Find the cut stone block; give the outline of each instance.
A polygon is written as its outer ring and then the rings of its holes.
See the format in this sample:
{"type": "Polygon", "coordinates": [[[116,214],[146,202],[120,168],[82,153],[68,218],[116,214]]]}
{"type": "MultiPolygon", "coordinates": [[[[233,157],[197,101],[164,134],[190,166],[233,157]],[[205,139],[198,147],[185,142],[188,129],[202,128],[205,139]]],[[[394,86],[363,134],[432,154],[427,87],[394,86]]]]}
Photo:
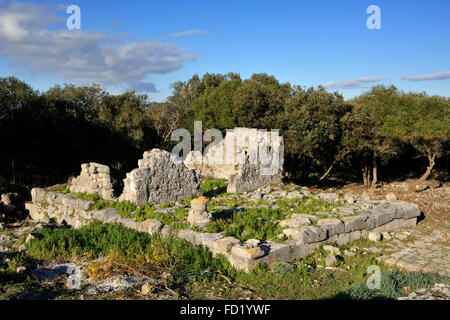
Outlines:
{"type": "Polygon", "coordinates": [[[350,232],[362,230],[366,228],[367,226],[366,221],[366,217],[362,216],[355,216],[353,217],[345,217],[343,218],[344,226],[344,231],[346,232],[350,232]]]}
{"type": "Polygon", "coordinates": [[[299,240],[304,242],[305,243],[312,243],[322,241],[326,239],[327,235],[327,230],[321,228],[309,226],[305,227],[299,228],[292,228],[284,229],[283,232],[286,236],[291,237],[295,240],[299,240]]]}
{"type": "Polygon", "coordinates": [[[215,254],[223,254],[225,255],[231,252],[231,248],[236,245],[240,244],[240,240],[237,239],[233,237],[224,237],[226,238],[218,239],[212,242],[211,251],[215,254]]]}
{"type": "Polygon", "coordinates": [[[336,234],[339,234],[344,232],[344,225],[339,219],[333,218],[324,218],[326,219],[322,219],[318,220],[317,224],[323,229],[327,230],[328,236],[332,236],[336,234]]]}

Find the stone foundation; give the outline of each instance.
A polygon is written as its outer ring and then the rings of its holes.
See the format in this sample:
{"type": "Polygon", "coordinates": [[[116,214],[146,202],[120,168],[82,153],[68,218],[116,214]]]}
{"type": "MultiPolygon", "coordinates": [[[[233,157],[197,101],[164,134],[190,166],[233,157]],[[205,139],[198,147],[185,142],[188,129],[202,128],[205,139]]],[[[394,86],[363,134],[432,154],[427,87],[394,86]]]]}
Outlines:
{"type": "MultiPolygon", "coordinates": [[[[342,245],[356,240],[360,238],[367,238],[370,232],[382,232],[408,228],[416,225],[420,211],[417,205],[402,201],[394,201],[390,202],[382,202],[364,203],[361,205],[369,209],[357,215],[345,217],[341,220],[330,218],[317,220],[316,225],[297,225],[284,229],[284,233],[292,238],[281,243],[272,241],[249,240],[244,243],[234,237],[225,237],[219,233],[196,232],[190,229],[180,230],[176,236],[193,244],[207,247],[214,255],[223,254],[236,269],[249,271],[259,263],[263,263],[269,265],[301,258],[311,253],[322,243],[336,242],[342,245]]],[[[134,230],[167,236],[175,236],[175,234],[169,225],[163,225],[160,221],[153,219],[140,222],[125,218],[117,214],[117,210],[112,208],[96,211],[92,209],[93,202],[75,199],[73,195],[47,191],[36,187],[31,192],[32,202],[25,205],[34,221],[53,218],[60,222],[65,221],[76,228],[83,226],[94,220],[98,220],[108,223],[119,223],[134,230]]]]}

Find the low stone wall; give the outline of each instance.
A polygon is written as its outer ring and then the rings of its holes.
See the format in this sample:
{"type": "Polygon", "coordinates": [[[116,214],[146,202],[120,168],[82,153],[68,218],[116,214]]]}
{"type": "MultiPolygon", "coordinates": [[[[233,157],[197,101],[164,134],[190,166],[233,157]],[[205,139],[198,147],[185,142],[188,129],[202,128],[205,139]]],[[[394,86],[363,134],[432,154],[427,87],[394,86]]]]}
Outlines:
{"type": "MultiPolygon", "coordinates": [[[[301,226],[291,226],[283,231],[291,238],[283,242],[263,241],[256,239],[249,240],[244,243],[234,237],[225,237],[219,233],[208,233],[198,232],[188,229],[179,231],[177,236],[195,245],[201,245],[207,247],[214,255],[223,254],[236,269],[248,271],[260,263],[264,263],[270,266],[278,262],[285,262],[303,257],[311,253],[322,243],[336,242],[342,244],[369,237],[369,232],[379,232],[392,231],[416,225],[420,211],[417,205],[402,201],[366,203],[367,210],[358,215],[345,217],[340,220],[333,218],[319,219],[315,225],[301,226]]],[[[25,205],[34,221],[53,218],[60,222],[65,221],[76,228],[83,226],[94,220],[98,220],[108,223],[119,223],[131,229],[152,234],[160,233],[163,237],[176,235],[169,225],[163,225],[160,221],[153,219],[140,222],[125,218],[117,214],[117,210],[112,208],[96,211],[92,209],[94,203],[89,201],[75,199],[73,195],[47,191],[35,187],[31,192],[32,202],[25,205]]]]}
{"type": "Polygon", "coordinates": [[[196,245],[203,245],[209,248],[214,255],[219,254],[225,255],[233,267],[242,270],[249,271],[259,263],[264,263],[270,266],[279,262],[286,262],[304,257],[312,252],[323,243],[335,242],[341,245],[363,238],[368,238],[370,232],[377,233],[393,231],[411,227],[417,224],[417,217],[421,215],[417,205],[401,201],[394,201],[390,203],[382,203],[375,206],[369,212],[350,217],[344,217],[342,221],[331,218],[317,220],[317,226],[306,226],[284,229],[284,233],[292,238],[283,242],[267,241],[261,241],[257,239],[251,239],[243,244],[237,239],[232,237],[224,237],[220,234],[204,233],[187,230],[181,230],[177,236],[196,245]]]}
{"type": "Polygon", "coordinates": [[[194,171],[187,168],[182,162],[178,163],[174,162],[170,153],[166,151],[157,149],[153,149],[144,153],[143,158],[138,161],[138,168],[131,171],[124,180],[124,189],[122,194],[119,199],[120,201],[125,200],[131,201],[139,205],[148,202],[151,204],[159,204],[167,202],[175,202],[180,200],[184,200],[192,196],[197,196],[201,194],[200,188],[200,184],[194,171]]]}
{"type": "Polygon", "coordinates": [[[94,202],[85,200],[76,199],[73,195],[60,193],[51,191],[47,191],[41,188],[33,188],[31,192],[32,202],[26,203],[26,208],[29,212],[31,219],[38,221],[45,221],[49,219],[54,219],[59,223],[64,221],[75,228],[79,228],[88,224],[94,221],[101,221],[107,223],[119,223],[126,227],[134,230],[151,234],[156,234],[164,230],[165,234],[170,234],[172,227],[163,225],[158,219],[150,219],[142,222],[138,222],[124,217],[117,214],[117,209],[113,208],[109,208],[102,210],[93,210],[94,202]]]}
{"type": "Polygon", "coordinates": [[[70,191],[75,193],[80,192],[84,192],[90,194],[95,194],[107,200],[113,199],[114,196],[113,187],[110,176],[110,170],[108,166],[96,163],[86,163],[81,165],[81,171],[80,175],[72,180],[70,187],[70,191]]]}

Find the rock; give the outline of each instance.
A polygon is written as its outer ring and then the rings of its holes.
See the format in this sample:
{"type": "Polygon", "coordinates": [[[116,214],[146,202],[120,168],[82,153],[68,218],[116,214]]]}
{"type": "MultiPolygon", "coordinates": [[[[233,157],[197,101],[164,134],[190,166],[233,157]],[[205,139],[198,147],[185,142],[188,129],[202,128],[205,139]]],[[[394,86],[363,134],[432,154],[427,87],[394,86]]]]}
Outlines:
{"type": "Polygon", "coordinates": [[[393,193],[390,193],[386,194],[386,198],[385,196],[386,201],[395,201],[397,200],[397,196],[393,193]]]}
{"type": "Polygon", "coordinates": [[[355,256],[355,253],[347,250],[344,250],[344,255],[352,257],[353,256],[355,256]]]}
{"type": "Polygon", "coordinates": [[[254,248],[258,247],[261,241],[257,239],[250,239],[245,242],[245,247],[250,248],[254,248]]]}
{"type": "Polygon", "coordinates": [[[336,258],[333,254],[329,254],[325,259],[325,262],[326,266],[332,266],[336,263],[337,259],[336,258]]]}
{"type": "Polygon", "coordinates": [[[151,294],[154,288],[151,284],[147,283],[145,283],[141,288],[141,294],[146,295],[151,294]]]}
{"type": "Polygon", "coordinates": [[[317,224],[327,231],[329,237],[337,234],[344,233],[344,225],[339,219],[333,218],[324,218],[326,219],[321,219],[317,221],[317,224]]]}
{"type": "Polygon", "coordinates": [[[382,239],[384,240],[388,240],[392,239],[392,238],[389,232],[382,232],[381,235],[382,235],[382,239]]]}
{"type": "Polygon", "coordinates": [[[395,233],[394,236],[396,239],[402,240],[406,240],[408,237],[407,235],[400,233],[395,233]]]}
{"type": "Polygon", "coordinates": [[[96,163],[85,163],[81,165],[81,172],[79,176],[71,180],[70,191],[74,193],[80,192],[84,192],[90,194],[94,194],[99,196],[107,200],[112,200],[114,196],[114,192],[112,183],[110,175],[110,170],[108,166],[96,163]]]}
{"type": "Polygon", "coordinates": [[[366,221],[366,217],[364,216],[357,216],[353,217],[346,217],[342,218],[344,225],[345,232],[350,232],[362,230],[366,228],[367,226],[366,221]]]}
{"type": "Polygon", "coordinates": [[[198,213],[207,212],[207,206],[208,200],[207,198],[202,196],[203,197],[194,198],[196,199],[191,200],[191,209],[194,213],[198,213]]]}
{"type": "Polygon", "coordinates": [[[83,270],[74,263],[66,263],[64,264],[59,264],[52,266],[48,266],[40,267],[31,271],[31,272],[39,281],[53,280],[63,275],[78,275],[81,279],[83,276],[83,270]]]}
{"type": "Polygon", "coordinates": [[[19,273],[24,273],[26,271],[26,267],[22,266],[20,266],[16,268],[16,272],[19,273]]]}
{"type": "Polygon", "coordinates": [[[295,199],[297,198],[301,200],[304,196],[298,191],[293,191],[289,192],[286,196],[286,199],[295,199]]]}
{"type": "Polygon", "coordinates": [[[164,226],[161,230],[160,234],[162,238],[173,238],[175,236],[175,232],[174,232],[172,227],[169,225],[164,225],[164,226]]]}
{"type": "Polygon", "coordinates": [[[32,234],[31,233],[29,234],[28,235],[25,240],[25,243],[27,243],[33,239],[37,238],[32,234]]]}
{"type": "Polygon", "coordinates": [[[245,259],[255,259],[264,256],[264,251],[259,247],[252,248],[248,248],[245,246],[235,245],[237,246],[233,246],[231,250],[231,254],[245,259]]]}
{"type": "Polygon", "coordinates": [[[327,235],[327,230],[318,227],[308,226],[298,228],[288,228],[283,230],[283,233],[288,237],[292,237],[292,239],[297,240],[303,241],[305,243],[313,243],[322,241],[326,239],[327,235]]]}
{"type": "Polygon", "coordinates": [[[330,245],[326,245],[322,248],[325,250],[330,252],[335,255],[339,255],[340,253],[340,249],[336,247],[330,245]]]}
{"type": "Polygon", "coordinates": [[[371,198],[369,193],[364,191],[361,195],[361,198],[362,200],[367,202],[371,201],[371,198]]]}
{"type": "Polygon", "coordinates": [[[141,223],[143,229],[147,232],[152,235],[156,234],[160,232],[163,226],[163,225],[159,220],[155,219],[149,219],[142,222],[141,223]]]}
{"type": "Polygon", "coordinates": [[[151,149],[153,150],[144,152],[143,159],[138,160],[138,167],[127,174],[124,180],[124,188],[119,200],[127,200],[135,203],[141,205],[147,202],[151,204],[159,204],[167,202],[174,202],[187,199],[192,196],[201,196],[200,185],[196,173],[192,170],[188,169],[182,161],[177,161],[173,155],[167,151],[156,149],[151,149]]]}
{"type": "Polygon", "coordinates": [[[381,240],[381,234],[378,232],[369,232],[368,234],[368,238],[369,240],[374,241],[376,242],[381,240]]]}
{"type": "Polygon", "coordinates": [[[240,244],[240,240],[237,239],[233,237],[227,237],[213,241],[211,248],[212,252],[215,254],[226,254],[230,252],[233,246],[240,244]]]}
{"type": "Polygon", "coordinates": [[[351,204],[355,203],[356,199],[356,196],[352,194],[347,194],[349,193],[345,194],[343,198],[344,198],[344,199],[347,203],[351,204]]]}
{"type": "Polygon", "coordinates": [[[293,218],[287,219],[280,221],[280,226],[284,227],[297,228],[303,226],[310,225],[311,223],[310,219],[306,217],[297,217],[293,218]]]}
{"type": "Polygon", "coordinates": [[[321,193],[317,195],[317,198],[330,202],[336,202],[339,198],[339,196],[335,193],[321,193]]]}
{"type": "Polygon", "coordinates": [[[19,246],[18,251],[21,252],[27,251],[27,249],[25,245],[26,244],[21,244],[23,245],[19,246]]]}
{"type": "Polygon", "coordinates": [[[203,212],[195,212],[191,210],[190,209],[187,219],[190,225],[192,226],[196,226],[201,228],[205,228],[206,227],[211,223],[212,219],[211,214],[205,211],[203,212]]]}

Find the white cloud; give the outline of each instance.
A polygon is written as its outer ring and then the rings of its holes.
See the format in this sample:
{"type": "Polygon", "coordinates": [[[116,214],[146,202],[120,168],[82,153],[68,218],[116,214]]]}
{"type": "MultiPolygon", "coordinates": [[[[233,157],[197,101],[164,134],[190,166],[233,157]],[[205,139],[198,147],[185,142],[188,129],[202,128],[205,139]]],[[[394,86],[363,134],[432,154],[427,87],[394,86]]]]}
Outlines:
{"type": "Polygon", "coordinates": [[[147,41],[131,40],[105,32],[61,29],[55,30],[54,26],[63,24],[65,29],[65,19],[55,13],[61,6],[49,5],[42,5],[14,2],[0,10],[0,55],[6,56],[13,62],[27,67],[34,73],[40,73],[63,78],[81,84],[96,82],[104,85],[133,84],[140,83],[147,74],[164,74],[181,68],[184,62],[195,60],[196,54],[187,54],[185,49],[179,48],[175,43],[162,43],[158,41],[147,41]]]}
{"type": "Polygon", "coordinates": [[[431,80],[443,80],[450,79],[450,71],[444,71],[442,72],[438,72],[433,74],[417,75],[412,76],[406,75],[402,76],[401,79],[404,80],[414,81],[431,80]]]}
{"type": "Polygon", "coordinates": [[[367,85],[373,83],[379,82],[385,80],[384,78],[374,77],[364,77],[356,79],[344,81],[336,82],[328,82],[323,84],[322,86],[327,89],[348,89],[363,88],[367,88],[367,85]]]}
{"type": "Polygon", "coordinates": [[[173,34],[169,35],[172,37],[187,37],[197,35],[201,35],[205,34],[205,32],[201,30],[195,29],[191,30],[189,30],[173,34]]]}

